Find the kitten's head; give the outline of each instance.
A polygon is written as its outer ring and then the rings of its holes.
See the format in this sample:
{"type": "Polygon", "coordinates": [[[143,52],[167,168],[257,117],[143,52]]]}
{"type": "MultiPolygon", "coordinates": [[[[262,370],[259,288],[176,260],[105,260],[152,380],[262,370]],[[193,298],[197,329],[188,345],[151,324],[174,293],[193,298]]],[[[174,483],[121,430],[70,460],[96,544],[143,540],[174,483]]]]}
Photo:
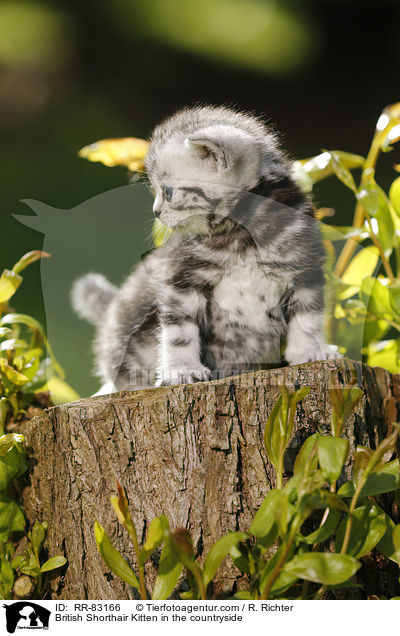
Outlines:
{"type": "Polygon", "coordinates": [[[242,191],[251,191],[263,179],[272,183],[281,179],[288,174],[287,161],[278,148],[275,136],[256,118],[222,107],[197,107],[184,109],[162,123],[154,131],[146,161],[147,172],[155,192],[154,213],[168,227],[191,224],[195,226],[212,223],[212,219],[227,215],[242,191]]]}

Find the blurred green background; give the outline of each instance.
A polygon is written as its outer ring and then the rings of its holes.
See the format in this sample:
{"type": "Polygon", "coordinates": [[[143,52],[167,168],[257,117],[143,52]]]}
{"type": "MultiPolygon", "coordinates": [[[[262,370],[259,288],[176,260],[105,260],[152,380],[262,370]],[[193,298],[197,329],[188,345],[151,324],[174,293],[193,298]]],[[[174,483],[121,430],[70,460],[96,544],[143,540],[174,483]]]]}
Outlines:
{"type": "MultiPolygon", "coordinates": [[[[56,208],[72,209],[90,198],[127,183],[125,170],[89,163],[77,157],[77,149],[97,139],[118,136],[147,137],[156,123],[178,108],[195,102],[232,104],[267,116],[277,127],[291,156],[299,158],[317,154],[321,148],[340,149],[362,154],[367,152],[377,117],[384,106],[400,100],[399,72],[400,54],[400,4],[398,0],[308,0],[88,0],[84,1],[0,0],[0,166],[2,187],[0,267],[10,266],[26,251],[42,247],[43,235],[18,223],[10,214],[31,214],[20,199],[36,199],[56,208]]],[[[60,279],[57,306],[47,318],[55,352],[67,371],[67,380],[83,396],[97,389],[98,382],[91,376],[91,328],[75,318],[70,308],[64,278],[60,279]]],[[[145,192],[138,192],[136,202],[137,231],[131,234],[131,250],[120,259],[118,236],[110,238],[110,250],[99,249],[98,258],[106,263],[104,269],[118,284],[127,274],[127,263],[133,264],[150,245],[144,234],[151,220],[151,204],[145,192]]],[[[26,271],[24,284],[15,296],[14,308],[45,320],[39,264],[26,271]]],[[[350,223],[352,214],[352,197],[333,179],[319,185],[315,195],[318,204],[336,208],[335,224],[350,223]]],[[[79,234],[79,222],[75,230],[59,237],[64,242],[65,268],[74,262],[74,242],[79,234]]],[[[399,150],[383,158],[378,176],[384,185],[392,179],[392,163],[400,161],[399,150]]],[[[93,223],[93,245],[102,244],[99,235],[103,226],[93,223]]]]}

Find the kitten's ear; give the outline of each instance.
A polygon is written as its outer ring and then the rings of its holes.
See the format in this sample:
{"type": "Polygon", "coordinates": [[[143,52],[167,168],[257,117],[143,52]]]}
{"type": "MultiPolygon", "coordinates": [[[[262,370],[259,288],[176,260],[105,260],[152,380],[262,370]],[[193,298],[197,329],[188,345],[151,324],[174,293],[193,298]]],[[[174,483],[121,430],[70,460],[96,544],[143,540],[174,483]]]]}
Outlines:
{"type": "Polygon", "coordinates": [[[185,145],[192,150],[203,160],[210,159],[214,161],[217,167],[225,169],[229,167],[230,163],[228,150],[223,142],[219,141],[206,137],[200,137],[192,136],[185,139],[185,145]]]}

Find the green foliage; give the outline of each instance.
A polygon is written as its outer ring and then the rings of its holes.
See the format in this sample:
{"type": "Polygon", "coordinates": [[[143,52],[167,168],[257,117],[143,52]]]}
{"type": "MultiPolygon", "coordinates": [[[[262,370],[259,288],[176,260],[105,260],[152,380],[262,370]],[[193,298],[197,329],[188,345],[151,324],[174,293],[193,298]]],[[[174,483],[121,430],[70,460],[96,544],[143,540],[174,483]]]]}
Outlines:
{"type": "Polygon", "coordinates": [[[13,480],[17,479],[25,473],[28,467],[23,435],[5,432],[5,428],[10,418],[16,420],[23,417],[27,405],[35,392],[47,389],[48,377],[52,375],[62,381],[63,372],[56,360],[40,323],[31,316],[14,313],[8,304],[23,281],[21,273],[28,265],[50,254],[36,250],[25,254],[14,266],[11,270],[5,269],[0,276],[0,599],[10,599],[15,578],[15,572],[34,578],[38,594],[42,589],[44,573],[64,565],[67,560],[61,556],[53,557],[41,565],[39,556],[46,535],[47,523],[36,522],[27,536],[28,546],[24,555],[11,560],[15,549],[12,539],[23,533],[26,523],[22,509],[13,497],[13,480]]]}
{"type": "MultiPolygon", "coordinates": [[[[299,182],[306,190],[311,191],[314,184],[322,179],[334,175],[354,193],[355,207],[352,227],[336,227],[322,224],[322,229],[328,252],[327,275],[330,285],[330,292],[328,300],[328,340],[338,345],[340,351],[352,358],[358,359],[361,351],[365,361],[372,366],[382,366],[394,374],[400,371],[400,177],[394,180],[387,193],[378,184],[375,179],[376,164],[381,152],[390,152],[393,144],[400,139],[400,102],[384,109],[378,121],[370,149],[366,158],[337,151],[326,151],[316,157],[296,162],[294,174],[299,182]],[[350,170],[361,168],[361,178],[357,185],[350,170]],[[345,241],[340,250],[340,241],[345,241]]],[[[316,213],[320,219],[325,215],[322,209],[316,213]]]]}
{"type": "MultiPolygon", "coordinates": [[[[44,257],[51,256],[45,252],[36,250],[27,253],[17,262],[11,270],[5,269],[0,277],[0,426],[4,426],[7,417],[11,416],[15,419],[22,417],[26,406],[35,392],[46,390],[54,379],[61,391],[71,400],[77,399],[77,394],[63,381],[64,373],[53,353],[42,326],[37,320],[30,316],[13,312],[8,304],[23,281],[21,273],[27,266],[44,257]]],[[[57,393],[53,394],[53,399],[57,400],[57,393]]]]}
{"type": "Polygon", "coordinates": [[[286,387],[281,387],[281,394],[267,421],[264,438],[268,458],[276,469],[277,487],[269,492],[257,512],[248,532],[232,532],[222,537],[211,546],[202,566],[197,558],[190,533],[185,529],[171,530],[165,516],[156,517],[151,523],[143,546],[139,546],[136,531],[123,490],[118,483],[118,496],[110,498],[118,518],[132,538],[139,574],[138,578],[120,554],[111,544],[103,528],[96,521],[95,534],[100,554],[110,569],[118,576],[140,591],[141,598],[166,599],[173,593],[183,569],[186,570],[189,590],[180,595],[185,599],[207,599],[207,589],[225,558],[229,556],[248,579],[248,589],[236,593],[236,599],[322,598],[329,586],[351,587],[357,584],[352,579],[361,565],[359,559],[375,548],[396,563],[400,562],[400,527],[372,500],[370,496],[399,490],[399,460],[389,461],[394,451],[399,432],[397,425],[375,450],[357,446],[352,461],[352,478],[337,491],[337,480],[341,478],[349,455],[349,442],[341,436],[344,425],[362,394],[358,387],[332,388],[330,394],[332,405],[331,435],[316,433],[305,441],[296,458],[293,476],[283,485],[283,457],[291,438],[296,406],[310,391],[306,388],[290,393],[286,387]],[[145,581],[145,565],[150,556],[163,546],[155,584],[151,595],[145,581]],[[303,529],[311,524],[318,527],[307,535],[303,529]],[[309,584],[319,584],[320,588],[310,593],[309,584]]]}
{"type": "Polygon", "coordinates": [[[46,537],[48,526],[47,522],[42,522],[35,521],[31,531],[27,535],[27,547],[23,554],[13,559],[10,566],[19,574],[29,576],[33,578],[35,582],[35,586],[38,594],[42,593],[43,585],[43,575],[47,572],[52,571],[63,566],[67,563],[67,559],[61,555],[49,558],[43,563],[41,563],[40,553],[46,537]]]}

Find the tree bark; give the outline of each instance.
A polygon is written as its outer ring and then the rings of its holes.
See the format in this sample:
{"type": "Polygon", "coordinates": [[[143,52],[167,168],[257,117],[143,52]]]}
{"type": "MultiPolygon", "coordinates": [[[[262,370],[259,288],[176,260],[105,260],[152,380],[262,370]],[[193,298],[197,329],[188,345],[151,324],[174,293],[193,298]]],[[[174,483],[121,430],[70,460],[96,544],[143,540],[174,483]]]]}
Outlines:
{"type": "MultiPolygon", "coordinates": [[[[289,477],[298,450],[306,438],[317,430],[329,431],[331,408],[328,389],[332,384],[332,371],[336,371],[337,387],[344,387],[351,377],[366,393],[346,425],[346,434],[353,450],[358,443],[374,448],[386,436],[390,422],[397,419],[400,400],[400,376],[393,376],[384,370],[342,360],[314,363],[253,373],[206,383],[158,388],[91,398],[49,409],[26,426],[24,431],[33,463],[29,479],[23,493],[23,504],[30,520],[39,519],[49,521],[48,555],[63,554],[68,558],[68,567],[61,579],[55,574],[51,584],[53,599],[132,599],[132,590],[109,572],[98,554],[93,529],[95,518],[104,526],[113,543],[134,567],[133,548],[125,532],[117,522],[109,502],[118,479],[125,488],[139,536],[143,537],[152,517],[164,513],[172,526],[190,529],[199,556],[204,555],[215,540],[231,530],[247,530],[256,511],[269,490],[275,485],[274,469],[267,459],[263,445],[263,433],[266,420],[279,395],[279,385],[285,384],[288,388],[311,387],[309,395],[298,405],[294,433],[286,457],[285,469],[289,477]]],[[[214,594],[229,594],[243,584],[240,573],[228,558],[218,572],[214,594]]],[[[380,566],[379,576],[387,576],[389,565],[386,561],[380,566]]]]}

